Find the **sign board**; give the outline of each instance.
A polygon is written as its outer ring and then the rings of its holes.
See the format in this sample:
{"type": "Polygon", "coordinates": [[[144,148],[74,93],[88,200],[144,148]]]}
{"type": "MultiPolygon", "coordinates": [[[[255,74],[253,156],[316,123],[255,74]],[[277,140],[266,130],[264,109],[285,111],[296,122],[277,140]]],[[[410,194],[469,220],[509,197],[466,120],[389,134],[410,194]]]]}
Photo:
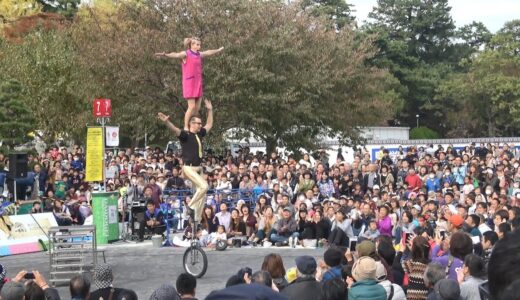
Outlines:
{"type": "Polygon", "coordinates": [[[96,241],[98,245],[108,244],[108,242],[117,240],[119,237],[118,210],[118,202],[119,194],[116,192],[108,192],[104,193],[93,193],[92,199],[93,209],[93,217],[96,228],[96,241]]]}
{"type": "Polygon", "coordinates": [[[107,126],[105,127],[106,141],[106,146],[109,147],[118,147],[119,145],[119,127],[115,126],[107,126]]]}
{"type": "Polygon", "coordinates": [[[103,181],[103,140],[103,127],[88,127],[87,130],[86,157],[86,175],[85,180],[88,182],[99,181],[103,181]]]}
{"type": "Polygon", "coordinates": [[[18,254],[43,251],[44,249],[43,245],[47,245],[48,243],[47,233],[50,227],[57,226],[53,213],[37,213],[39,214],[11,215],[4,215],[0,217],[0,256],[4,256],[18,254]]]}
{"type": "Polygon", "coordinates": [[[111,99],[95,99],[93,103],[93,116],[96,118],[107,117],[111,117],[112,115],[111,99]]]}

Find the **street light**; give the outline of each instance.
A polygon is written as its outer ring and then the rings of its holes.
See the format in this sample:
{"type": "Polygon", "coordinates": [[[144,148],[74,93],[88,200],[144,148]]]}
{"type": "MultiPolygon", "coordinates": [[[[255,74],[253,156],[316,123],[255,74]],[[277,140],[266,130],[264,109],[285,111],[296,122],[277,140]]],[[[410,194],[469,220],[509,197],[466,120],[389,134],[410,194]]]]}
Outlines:
{"type": "Polygon", "coordinates": [[[417,114],[416,117],[417,124],[416,126],[418,129],[419,125],[419,114],[417,114]]]}

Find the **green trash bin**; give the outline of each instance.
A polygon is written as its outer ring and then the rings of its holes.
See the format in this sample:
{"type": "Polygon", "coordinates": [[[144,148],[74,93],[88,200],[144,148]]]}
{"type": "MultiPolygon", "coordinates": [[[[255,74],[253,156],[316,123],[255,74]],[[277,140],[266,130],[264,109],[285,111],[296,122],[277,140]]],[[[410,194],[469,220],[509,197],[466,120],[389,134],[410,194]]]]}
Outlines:
{"type": "Polygon", "coordinates": [[[115,192],[100,192],[98,193],[93,193],[92,199],[94,224],[96,227],[96,241],[98,245],[108,244],[119,239],[118,210],[118,201],[119,193],[115,192]]]}

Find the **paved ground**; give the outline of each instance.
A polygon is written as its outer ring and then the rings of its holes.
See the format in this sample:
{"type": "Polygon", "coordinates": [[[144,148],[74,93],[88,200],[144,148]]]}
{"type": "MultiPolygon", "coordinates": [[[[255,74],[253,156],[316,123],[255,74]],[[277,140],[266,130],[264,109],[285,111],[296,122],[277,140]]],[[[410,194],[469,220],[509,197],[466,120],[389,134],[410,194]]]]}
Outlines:
{"type": "MultiPolygon", "coordinates": [[[[129,288],[135,290],[140,299],[148,299],[153,290],[163,283],[170,283],[174,285],[178,274],[182,273],[182,255],[185,249],[179,248],[152,248],[151,241],[140,244],[127,244],[111,245],[106,247],[107,262],[113,266],[116,287],[129,288]]],[[[227,279],[242,267],[247,266],[251,267],[254,271],[259,270],[264,256],[272,252],[280,254],[283,258],[286,269],[294,265],[294,257],[302,255],[309,255],[319,258],[323,256],[323,249],[261,248],[250,249],[244,248],[232,248],[224,251],[207,251],[209,266],[206,275],[198,280],[197,297],[202,299],[213,290],[223,288],[227,279]]],[[[49,273],[49,258],[47,253],[36,253],[15,256],[1,257],[0,262],[6,267],[8,277],[14,277],[19,270],[38,270],[48,277],[49,273]]],[[[62,299],[68,299],[70,295],[66,286],[58,287],[62,299]]]]}

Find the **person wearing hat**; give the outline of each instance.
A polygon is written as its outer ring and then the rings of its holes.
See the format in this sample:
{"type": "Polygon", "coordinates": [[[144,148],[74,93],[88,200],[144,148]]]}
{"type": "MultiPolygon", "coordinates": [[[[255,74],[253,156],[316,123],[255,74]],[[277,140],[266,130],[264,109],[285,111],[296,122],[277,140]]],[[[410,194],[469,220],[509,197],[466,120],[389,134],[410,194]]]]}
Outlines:
{"type": "Polygon", "coordinates": [[[382,262],[376,262],[376,279],[379,285],[380,285],[386,290],[387,299],[398,300],[406,300],[406,296],[404,291],[400,285],[391,282],[387,277],[387,270],[382,262]]]}
{"type": "Polygon", "coordinates": [[[336,213],[335,219],[332,224],[331,228],[331,232],[328,239],[329,245],[348,246],[350,239],[354,237],[351,221],[352,220],[347,218],[348,212],[347,213],[348,207],[341,207],[336,213]]]}
{"type": "Polygon", "coordinates": [[[353,300],[369,299],[374,300],[387,300],[387,295],[385,290],[376,280],[376,262],[373,258],[366,256],[359,258],[354,264],[352,271],[352,275],[355,281],[349,288],[348,299],[353,300]]]}
{"type": "Polygon", "coordinates": [[[298,193],[304,193],[309,190],[312,190],[315,184],[315,181],[311,178],[312,176],[311,172],[307,170],[307,171],[304,172],[302,178],[301,176],[298,185],[298,193]]]}
{"type": "Polygon", "coordinates": [[[321,285],[315,278],[316,273],[317,269],[317,265],[316,261],[313,257],[309,256],[300,256],[295,259],[297,270],[297,278],[290,284],[286,288],[282,290],[281,294],[288,297],[289,299],[306,300],[314,300],[320,298],[321,290],[321,285]]]}
{"type": "Polygon", "coordinates": [[[460,215],[456,214],[449,216],[447,218],[448,223],[447,228],[450,233],[454,233],[462,230],[462,228],[464,224],[464,220],[460,215]]]}
{"type": "Polygon", "coordinates": [[[128,290],[119,288],[113,288],[113,275],[111,266],[107,264],[99,264],[94,268],[92,277],[93,285],[96,289],[90,293],[90,299],[119,299],[119,294],[128,290]]]}
{"type": "Polygon", "coordinates": [[[276,246],[282,246],[289,245],[289,241],[291,241],[290,246],[294,246],[298,240],[298,225],[293,217],[291,207],[284,207],[282,214],[283,218],[282,218],[276,222],[273,229],[277,232],[271,234],[270,238],[272,242],[274,242],[276,246]]]}

